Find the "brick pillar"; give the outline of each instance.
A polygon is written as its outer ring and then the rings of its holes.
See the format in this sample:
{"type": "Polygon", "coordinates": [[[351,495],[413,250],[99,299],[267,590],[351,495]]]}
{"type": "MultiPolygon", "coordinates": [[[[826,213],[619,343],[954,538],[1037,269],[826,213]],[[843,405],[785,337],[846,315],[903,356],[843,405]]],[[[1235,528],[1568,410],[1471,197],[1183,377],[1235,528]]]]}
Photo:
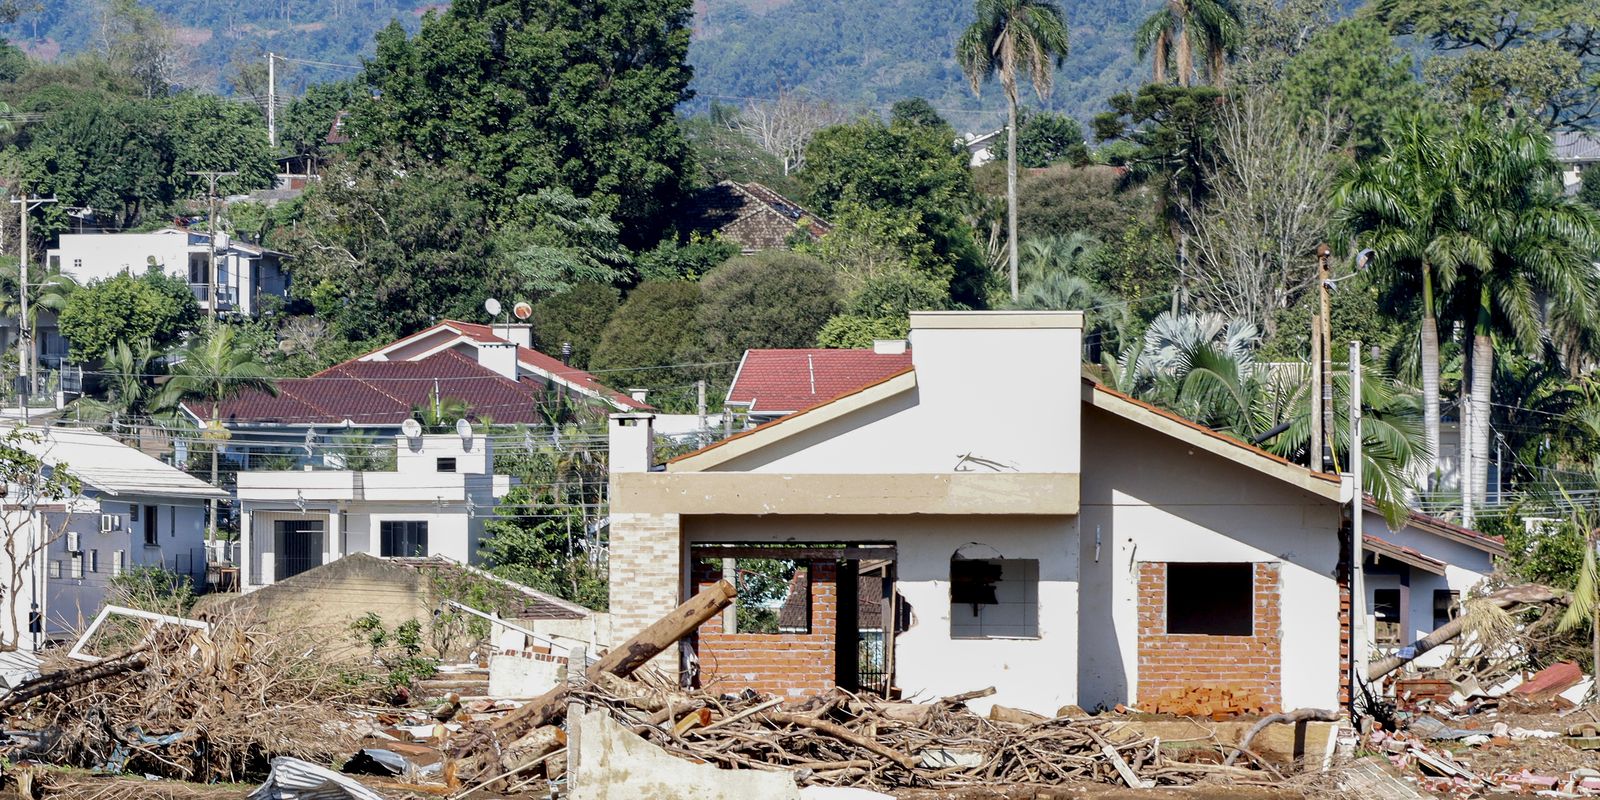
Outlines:
{"type": "MultiPolygon", "coordinates": [[[[670,612],[685,599],[680,596],[681,572],[679,514],[613,513],[610,520],[609,591],[613,645],[620,644],[670,612]]],[[[672,649],[670,662],[665,656],[660,661],[676,665],[676,651],[672,649]]]]}

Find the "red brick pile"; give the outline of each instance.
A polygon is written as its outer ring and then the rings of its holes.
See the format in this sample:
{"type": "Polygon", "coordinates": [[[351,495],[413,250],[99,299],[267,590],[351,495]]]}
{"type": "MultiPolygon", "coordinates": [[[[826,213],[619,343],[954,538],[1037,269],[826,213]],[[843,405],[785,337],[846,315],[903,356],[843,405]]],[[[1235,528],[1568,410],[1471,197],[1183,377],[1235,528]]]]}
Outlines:
{"type": "Polygon", "coordinates": [[[1277,704],[1263,692],[1234,687],[1197,686],[1185,688],[1169,689],[1148,702],[1141,704],[1141,710],[1153,713],[1161,713],[1192,717],[1209,717],[1218,721],[1236,716],[1269,713],[1277,704]]]}

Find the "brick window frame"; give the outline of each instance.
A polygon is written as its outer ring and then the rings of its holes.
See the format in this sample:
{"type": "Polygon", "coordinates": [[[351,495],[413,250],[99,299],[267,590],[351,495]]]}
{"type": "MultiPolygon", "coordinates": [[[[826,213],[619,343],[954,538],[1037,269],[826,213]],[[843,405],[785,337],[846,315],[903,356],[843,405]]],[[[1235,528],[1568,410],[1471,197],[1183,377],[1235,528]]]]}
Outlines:
{"type": "Polygon", "coordinates": [[[1168,634],[1166,617],[1168,562],[1138,562],[1137,568],[1138,614],[1137,656],[1138,660],[1136,703],[1150,701],[1168,691],[1201,688],[1241,690],[1260,695],[1269,711],[1281,710],[1282,694],[1281,599],[1280,564],[1276,562],[1252,562],[1252,635],[1168,634]]]}

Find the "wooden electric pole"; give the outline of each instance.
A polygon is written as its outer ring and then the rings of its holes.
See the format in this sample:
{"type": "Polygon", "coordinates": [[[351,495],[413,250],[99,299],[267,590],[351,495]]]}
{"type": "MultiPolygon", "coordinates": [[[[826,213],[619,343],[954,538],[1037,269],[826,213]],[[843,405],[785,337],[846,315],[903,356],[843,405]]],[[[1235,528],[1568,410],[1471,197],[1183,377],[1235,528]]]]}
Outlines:
{"type": "Polygon", "coordinates": [[[275,151],[277,146],[276,123],[275,54],[271,52],[267,53],[268,70],[268,93],[266,113],[269,137],[269,146],[275,151]]]}
{"type": "Polygon", "coordinates": [[[30,212],[41,205],[58,202],[54,196],[47,198],[25,195],[11,198],[10,202],[18,206],[20,213],[19,256],[19,280],[20,306],[18,326],[19,336],[19,357],[18,364],[20,383],[19,393],[21,397],[19,404],[22,421],[27,424],[29,420],[29,402],[33,395],[33,384],[37,368],[36,350],[32,342],[32,332],[29,317],[29,284],[28,221],[30,212]]]}
{"type": "Polygon", "coordinates": [[[1331,278],[1329,263],[1331,248],[1325,244],[1320,244],[1316,251],[1318,262],[1317,285],[1319,296],[1319,310],[1317,334],[1319,340],[1318,353],[1321,360],[1319,393],[1321,398],[1319,406],[1322,450],[1320,457],[1322,465],[1337,468],[1335,441],[1334,402],[1331,349],[1331,321],[1330,300],[1331,278]]]}
{"type": "Polygon", "coordinates": [[[217,257],[220,229],[217,207],[218,198],[216,188],[218,179],[222,177],[237,176],[238,171],[217,171],[196,170],[186,172],[192,176],[204,177],[208,179],[208,218],[207,225],[210,237],[208,276],[208,312],[213,321],[217,318],[219,304],[217,294],[218,280],[217,257]]]}

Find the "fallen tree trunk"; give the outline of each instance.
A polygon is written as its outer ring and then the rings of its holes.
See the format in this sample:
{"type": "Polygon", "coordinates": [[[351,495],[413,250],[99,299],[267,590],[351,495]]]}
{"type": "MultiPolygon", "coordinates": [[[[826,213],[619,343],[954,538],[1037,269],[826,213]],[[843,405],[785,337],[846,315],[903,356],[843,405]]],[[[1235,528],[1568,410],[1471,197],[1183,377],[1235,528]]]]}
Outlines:
{"type": "Polygon", "coordinates": [[[146,664],[146,656],[149,646],[145,645],[112,658],[82,667],[43,675],[23,684],[0,699],[0,711],[5,711],[13,706],[43,695],[50,694],[87,683],[143,668],[146,664]]]}
{"type": "MultiPolygon", "coordinates": [[[[1465,619],[1459,616],[1402,650],[1411,650],[1407,656],[1393,655],[1368,663],[1367,681],[1375,681],[1435,648],[1459,636],[1464,631],[1465,619]]],[[[1510,587],[1492,593],[1484,599],[1501,609],[1518,605],[1559,602],[1564,602],[1568,596],[1566,592],[1535,584],[1529,584],[1510,587]]]]}
{"type": "MultiPolygon", "coordinates": [[[[618,647],[614,648],[586,671],[589,681],[598,681],[601,674],[625,677],[690,633],[731,604],[736,594],[734,587],[727,581],[718,581],[618,647]]],[[[496,737],[503,741],[519,739],[528,731],[551,723],[565,714],[569,690],[565,684],[556,687],[493,723],[492,729],[496,737]]]]}
{"type": "Polygon", "coordinates": [[[1247,750],[1257,735],[1271,725],[1280,723],[1289,724],[1313,721],[1336,722],[1342,717],[1335,711],[1311,708],[1302,708],[1292,712],[1270,715],[1260,720],[1246,732],[1235,747],[1234,751],[1226,757],[1223,763],[1226,766],[1232,766],[1237,757],[1247,750]]]}

